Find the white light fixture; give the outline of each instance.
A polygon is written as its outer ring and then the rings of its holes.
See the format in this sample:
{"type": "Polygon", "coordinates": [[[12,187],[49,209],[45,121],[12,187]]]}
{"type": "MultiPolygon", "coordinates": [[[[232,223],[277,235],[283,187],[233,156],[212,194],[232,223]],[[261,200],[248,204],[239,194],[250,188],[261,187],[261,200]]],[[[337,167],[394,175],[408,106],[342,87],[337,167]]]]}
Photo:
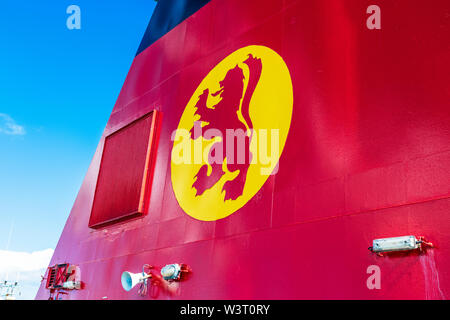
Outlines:
{"type": "Polygon", "coordinates": [[[81,282],[79,281],[67,281],[63,283],[63,288],[69,290],[75,290],[73,289],[80,290],[81,288],[81,282]]]}
{"type": "Polygon", "coordinates": [[[180,276],[181,270],[181,266],[178,264],[172,264],[164,266],[161,270],[161,274],[164,280],[174,280],[179,278],[180,276]]]}
{"type": "Polygon", "coordinates": [[[432,243],[427,242],[421,237],[416,238],[415,236],[411,235],[407,236],[395,237],[389,238],[385,238],[377,239],[373,240],[373,246],[368,249],[375,253],[379,254],[387,252],[406,251],[420,249],[418,250],[422,250],[422,246],[425,245],[432,247],[432,243]]]}
{"type": "Polygon", "coordinates": [[[181,280],[183,274],[187,274],[187,273],[191,272],[191,270],[189,266],[185,264],[170,264],[163,267],[160,272],[164,280],[171,281],[177,280],[181,280]]]}

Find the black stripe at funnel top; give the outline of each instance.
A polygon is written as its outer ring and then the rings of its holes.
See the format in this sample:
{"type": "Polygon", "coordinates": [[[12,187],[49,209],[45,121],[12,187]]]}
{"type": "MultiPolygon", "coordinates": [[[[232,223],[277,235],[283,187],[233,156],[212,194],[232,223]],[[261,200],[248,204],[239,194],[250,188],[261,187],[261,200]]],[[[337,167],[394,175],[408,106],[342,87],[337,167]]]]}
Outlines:
{"type": "Polygon", "coordinates": [[[153,43],[175,27],[210,1],[211,0],[159,0],[156,6],[148,26],[136,54],[137,55],[143,51],[153,43]]]}

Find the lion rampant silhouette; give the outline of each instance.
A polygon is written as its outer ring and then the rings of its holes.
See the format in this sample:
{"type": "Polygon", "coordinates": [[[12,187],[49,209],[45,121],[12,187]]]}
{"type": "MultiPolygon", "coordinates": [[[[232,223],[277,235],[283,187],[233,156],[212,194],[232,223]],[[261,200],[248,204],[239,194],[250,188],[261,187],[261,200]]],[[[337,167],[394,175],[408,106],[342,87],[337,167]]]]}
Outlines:
{"type": "MultiPolygon", "coordinates": [[[[221,165],[227,157],[226,152],[223,152],[223,159],[219,164],[213,160],[214,144],[221,144],[222,149],[227,147],[227,135],[225,134],[227,129],[240,130],[250,133],[245,135],[245,155],[238,154],[238,145],[233,140],[234,150],[233,155],[240,157],[241,161],[231,161],[227,158],[226,165],[228,171],[233,172],[239,171],[237,176],[233,179],[226,182],[221,190],[225,193],[225,200],[234,200],[243,194],[248,169],[252,159],[252,154],[250,151],[250,145],[253,134],[253,124],[249,112],[249,106],[255,89],[259,81],[261,75],[262,67],[261,59],[253,57],[251,53],[243,63],[247,65],[249,70],[249,75],[248,84],[244,91],[244,82],[245,78],[243,70],[237,65],[226,73],[224,79],[219,82],[220,88],[217,92],[211,93],[211,96],[215,97],[219,96],[220,101],[212,107],[207,106],[208,98],[210,94],[209,89],[205,89],[198,99],[196,106],[196,114],[201,117],[194,125],[190,132],[192,139],[197,139],[195,127],[200,126],[202,122],[208,123],[201,129],[202,133],[209,129],[214,129],[219,130],[222,134],[222,141],[214,143],[208,155],[208,165],[204,165],[200,168],[195,177],[192,187],[196,189],[196,196],[202,195],[207,190],[212,188],[221,178],[225,173],[221,165]],[[239,111],[245,123],[238,118],[239,111]],[[208,176],[208,166],[212,168],[211,172],[208,176]],[[244,161],[242,161],[242,156],[245,156],[244,161]]],[[[242,148],[239,149],[242,153],[242,148]]]]}

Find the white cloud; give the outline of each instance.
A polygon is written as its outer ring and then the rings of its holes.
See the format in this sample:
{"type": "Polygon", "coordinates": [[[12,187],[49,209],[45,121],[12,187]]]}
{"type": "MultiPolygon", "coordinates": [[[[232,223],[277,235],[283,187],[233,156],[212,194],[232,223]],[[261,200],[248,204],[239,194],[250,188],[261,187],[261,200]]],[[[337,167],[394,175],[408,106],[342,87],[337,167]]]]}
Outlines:
{"type": "Polygon", "coordinates": [[[22,126],[17,124],[9,115],[2,113],[0,113],[0,133],[6,134],[9,135],[25,135],[26,133],[25,128],[22,126]]]}
{"type": "Polygon", "coordinates": [[[10,281],[19,281],[19,290],[22,294],[17,298],[22,299],[33,299],[40,285],[41,277],[45,273],[54,251],[53,249],[46,249],[46,250],[31,252],[23,252],[0,250],[0,281],[6,280],[6,278],[10,281]]]}
{"type": "Polygon", "coordinates": [[[38,270],[47,267],[53,254],[53,249],[46,249],[46,250],[31,252],[33,253],[0,250],[0,273],[11,272],[26,272],[38,270]]]}

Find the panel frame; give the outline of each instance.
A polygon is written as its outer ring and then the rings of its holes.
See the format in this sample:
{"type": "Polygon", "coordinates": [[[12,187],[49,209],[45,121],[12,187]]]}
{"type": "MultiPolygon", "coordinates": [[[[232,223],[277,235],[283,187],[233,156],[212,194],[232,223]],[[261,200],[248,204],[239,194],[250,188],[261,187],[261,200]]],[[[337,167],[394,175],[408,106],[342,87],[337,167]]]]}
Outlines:
{"type": "Polygon", "coordinates": [[[103,144],[103,148],[96,184],[88,225],[89,228],[96,229],[114,224],[134,218],[146,215],[148,211],[151,189],[151,184],[153,176],[154,166],[153,167],[156,152],[159,111],[157,110],[151,110],[138,118],[117,129],[105,136],[103,144]],[[103,162],[105,154],[105,147],[108,138],[147,117],[149,116],[152,118],[149,133],[149,137],[147,145],[146,155],[140,191],[138,207],[137,211],[126,213],[116,217],[98,222],[93,222],[94,207],[99,186],[100,173],[102,172],[103,162]]]}

